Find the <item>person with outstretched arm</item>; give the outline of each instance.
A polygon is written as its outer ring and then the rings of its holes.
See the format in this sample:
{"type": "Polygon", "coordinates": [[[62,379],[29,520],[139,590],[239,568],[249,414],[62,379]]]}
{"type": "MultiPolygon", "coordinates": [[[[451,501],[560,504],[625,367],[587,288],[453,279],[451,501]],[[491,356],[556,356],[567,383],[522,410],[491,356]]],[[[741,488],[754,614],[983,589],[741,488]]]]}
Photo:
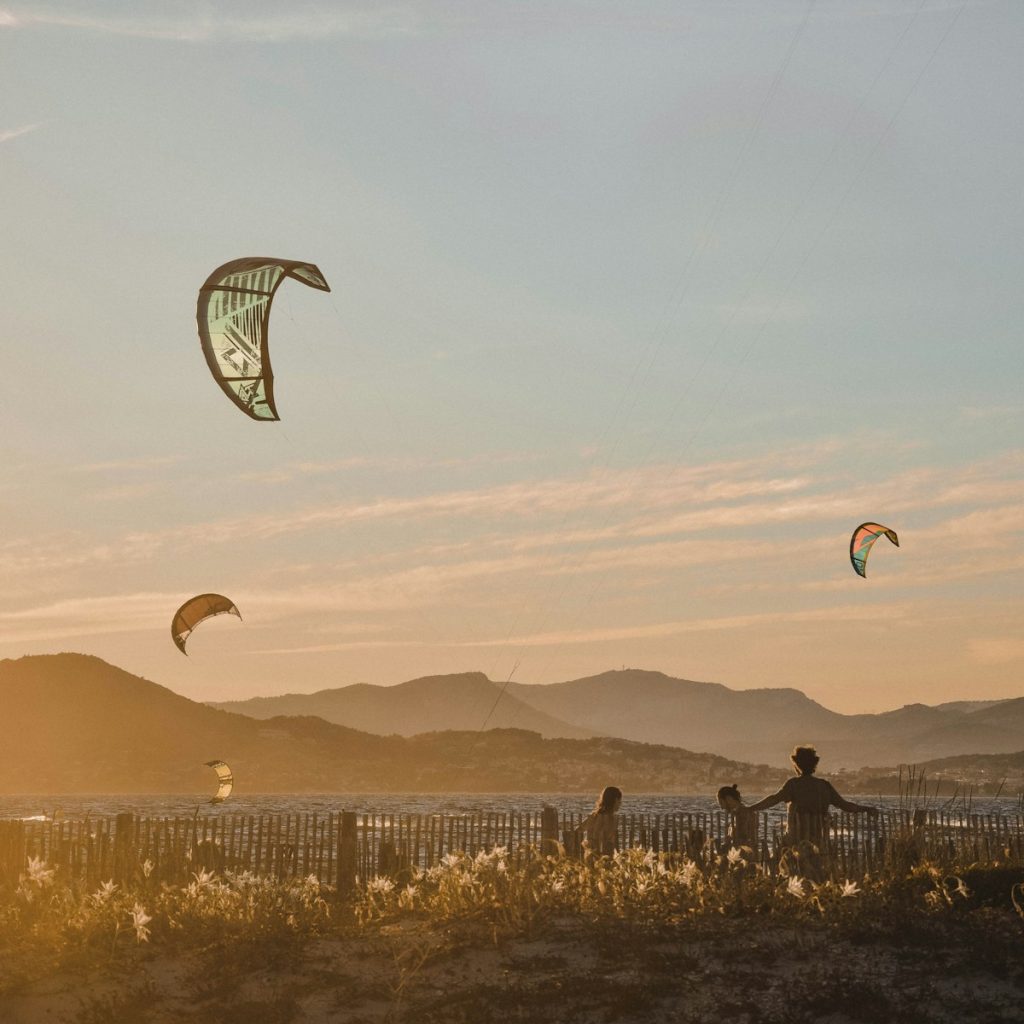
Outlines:
{"type": "Polygon", "coordinates": [[[813,777],[820,758],[813,746],[797,746],[790,757],[799,775],[788,780],[779,791],[745,808],[746,812],[759,812],[785,801],[788,805],[787,833],[791,844],[807,839],[819,846],[825,834],[829,807],[834,806],[848,813],[878,814],[877,808],[845,800],[827,779],[813,777]]]}

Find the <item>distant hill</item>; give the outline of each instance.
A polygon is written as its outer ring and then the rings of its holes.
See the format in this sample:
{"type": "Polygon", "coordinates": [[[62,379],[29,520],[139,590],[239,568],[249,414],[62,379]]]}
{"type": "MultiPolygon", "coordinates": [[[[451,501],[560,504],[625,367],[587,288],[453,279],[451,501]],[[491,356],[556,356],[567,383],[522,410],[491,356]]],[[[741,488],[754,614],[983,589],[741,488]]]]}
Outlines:
{"type": "Polygon", "coordinates": [[[628,669],[551,685],[509,685],[514,695],[551,715],[562,717],[588,729],[629,738],[712,751],[744,749],[753,759],[781,765],[794,745],[835,730],[843,718],[794,689],[732,690],[720,684],[677,679],[659,672],[628,669]]]}
{"type": "Polygon", "coordinates": [[[490,680],[480,671],[448,675],[423,677],[393,686],[358,684],[306,694],[289,694],[238,701],[210,703],[213,707],[262,719],[278,716],[314,715],[331,722],[382,735],[396,734],[406,736],[441,730],[480,730],[486,720],[488,728],[514,727],[539,733],[545,737],[583,738],[603,732],[582,728],[537,709],[490,680]]]}
{"type": "Polygon", "coordinates": [[[880,714],[844,715],[827,709],[794,688],[733,690],[719,684],[675,679],[656,671],[623,670],[563,683],[542,686],[510,685],[509,690],[535,707],[597,732],[613,732],[626,738],[713,751],[724,756],[779,765],[787,763],[789,750],[798,743],[815,743],[829,769],[876,764],[900,764],[966,753],[1006,753],[1024,747],[1024,699],[997,701],[962,701],[934,706],[916,704],[880,714]]]}
{"type": "MultiPolygon", "coordinates": [[[[819,746],[827,769],[922,761],[955,754],[1012,752],[1024,745],[1024,700],[961,701],[935,706],[916,704],[881,714],[844,715],[828,709],[794,688],[735,690],[716,683],[673,678],[659,672],[629,669],[548,685],[509,684],[489,724],[533,730],[547,737],[577,738],[604,735],[707,752],[747,762],[788,766],[788,755],[794,744],[810,742],[819,746]]],[[[409,735],[428,730],[479,728],[502,688],[478,672],[413,680],[393,687],[353,685],[306,695],[299,694],[214,705],[258,718],[276,714],[309,714],[371,732],[409,735]]]]}
{"type": "Polygon", "coordinates": [[[0,793],[211,793],[212,773],[202,763],[218,757],[231,763],[239,792],[597,792],[612,781],[630,792],[710,793],[724,781],[744,783],[749,791],[761,791],[781,781],[785,772],[739,763],[712,755],[618,739],[546,739],[535,732],[517,729],[428,733],[411,738],[372,735],[309,716],[256,719],[199,704],[92,656],[61,654],[0,661],[0,793]]]}
{"type": "Polygon", "coordinates": [[[1024,749],[1019,751],[995,754],[965,754],[922,762],[914,766],[914,777],[912,782],[905,767],[901,774],[898,767],[866,767],[856,771],[841,773],[835,777],[838,787],[864,793],[895,794],[911,795],[916,803],[931,802],[935,806],[940,802],[955,797],[955,806],[969,805],[972,797],[1001,795],[1006,798],[1011,810],[1019,813],[1020,802],[1024,797],[1024,749]]]}

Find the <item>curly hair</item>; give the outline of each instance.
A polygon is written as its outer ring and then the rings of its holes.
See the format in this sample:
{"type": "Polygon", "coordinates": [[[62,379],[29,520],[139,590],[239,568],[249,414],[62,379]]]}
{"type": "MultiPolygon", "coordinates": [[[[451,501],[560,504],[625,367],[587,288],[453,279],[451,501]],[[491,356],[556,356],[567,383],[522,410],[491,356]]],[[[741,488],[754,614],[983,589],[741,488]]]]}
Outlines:
{"type": "Polygon", "coordinates": [[[802,745],[794,748],[791,756],[791,760],[799,771],[803,774],[813,774],[820,759],[814,747],[809,745],[802,745]]]}

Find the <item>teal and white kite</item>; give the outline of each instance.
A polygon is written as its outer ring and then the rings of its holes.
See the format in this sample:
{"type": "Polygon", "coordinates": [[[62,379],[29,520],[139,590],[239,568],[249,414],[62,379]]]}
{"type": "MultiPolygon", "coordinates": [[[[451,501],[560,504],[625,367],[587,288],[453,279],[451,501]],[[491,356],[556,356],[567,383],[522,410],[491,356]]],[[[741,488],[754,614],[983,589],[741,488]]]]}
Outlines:
{"type": "Polygon", "coordinates": [[[203,351],[212,374],[224,392],[244,412],[255,420],[279,420],[273,394],[273,378],[268,349],[268,328],[271,305],[279,285],[287,276],[317,290],[330,291],[329,285],[314,264],[261,257],[249,257],[231,261],[214,270],[200,290],[197,307],[197,323],[203,351]]]}

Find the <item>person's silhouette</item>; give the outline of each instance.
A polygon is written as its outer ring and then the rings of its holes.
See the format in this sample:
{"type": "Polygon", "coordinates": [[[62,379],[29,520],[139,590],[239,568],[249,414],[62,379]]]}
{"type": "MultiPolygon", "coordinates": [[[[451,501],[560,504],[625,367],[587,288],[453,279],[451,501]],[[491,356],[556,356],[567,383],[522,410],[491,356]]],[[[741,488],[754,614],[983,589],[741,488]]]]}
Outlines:
{"type": "Polygon", "coordinates": [[[779,791],[747,807],[747,812],[758,812],[785,801],[788,805],[787,835],[791,845],[807,839],[820,846],[825,834],[829,807],[834,806],[849,813],[877,814],[877,808],[848,801],[841,797],[832,784],[824,779],[814,777],[819,758],[813,746],[797,746],[790,757],[799,775],[788,780],[779,791]]]}
{"type": "Polygon", "coordinates": [[[578,825],[575,833],[585,838],[587,850],[593,855],[610,855],[614,853],[617,845],[617,834],[616,813],[622,801],[622,791],[616,786],[607,786],[601,793],[591,814],[578,825]]]}

